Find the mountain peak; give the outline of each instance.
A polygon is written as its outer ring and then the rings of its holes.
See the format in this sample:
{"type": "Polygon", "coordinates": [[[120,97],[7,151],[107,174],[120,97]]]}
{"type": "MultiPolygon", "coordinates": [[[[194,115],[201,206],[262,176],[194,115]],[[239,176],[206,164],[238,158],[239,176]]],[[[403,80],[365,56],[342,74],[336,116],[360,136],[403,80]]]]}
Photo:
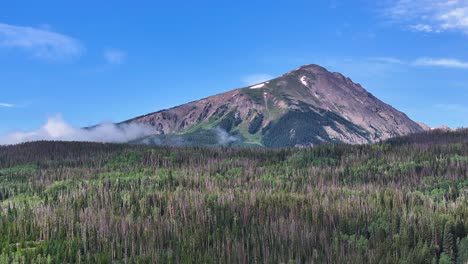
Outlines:
{"type": "Polygon", "coordinates": [[[327,69],[319,65],[315,64],[307,64],[302,66],[301,66],[283,75],[293,74],[297,74],[301,72],[307,72],[316,73],[325,72],[329,72],[327,69]]]}
{"type": "Polygon", "coordinates": [[[298,68],[302,70],[313,71],[328,71],[327,69],[320,65],[316,64],[307,64],[302,66],[298,68]]]}
{"type": "Polygon", "coordinates": [[[349,78],[339,73],[332,73],[320,65],[307,64],[276,78],[262,83],[216,95],[170,109],[147,115],[127,121],[151,125],[155,132],[153,140],[164,143],[165,139],[177,141],[191,139],[193,144],[204,142],[217,143],[220,131],[224,133],[223,138],[231,138],[233,142],[271,147],[302,146],[331,142],[340,142],[357,144],[374,142],[388,138],[422,131],[421,127],[402,113],[379,100],[349,78]]]}

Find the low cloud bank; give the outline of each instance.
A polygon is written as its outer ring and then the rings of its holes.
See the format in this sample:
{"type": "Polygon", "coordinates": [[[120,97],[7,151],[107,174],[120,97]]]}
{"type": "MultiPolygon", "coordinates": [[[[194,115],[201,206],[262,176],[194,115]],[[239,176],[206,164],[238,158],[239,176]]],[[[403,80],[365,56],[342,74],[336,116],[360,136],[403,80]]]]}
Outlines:
{"type": "Polygon", "coordinates": [[[187,136],[185,135],[155,135],[151,137],[148,137],[140,141],[143,144],[149,145],[183,147],[186,146],[201,146],[228,145],[241,139],[237,136],[231,135],[225,130],[219,127],[214,127],[208,131],[212,138],[207,141],[204,134],[187,136]]]}
{"type": "Polygon", "coordinates": [[[137,124],[125,124],[117,126],[117,125],[110,123],[106,123],[90,128],[77,128],[68,124],[58,115],[48,119],[46,123],[38,130],[27,132],[15,132],[4,135],[0,135],[0,145],[8,145],[41,140],[56,141],[76,141],[95,142],[118,143],[122,143],[130,141],[153,134],[155,134],[151,127],[137,124]]]}

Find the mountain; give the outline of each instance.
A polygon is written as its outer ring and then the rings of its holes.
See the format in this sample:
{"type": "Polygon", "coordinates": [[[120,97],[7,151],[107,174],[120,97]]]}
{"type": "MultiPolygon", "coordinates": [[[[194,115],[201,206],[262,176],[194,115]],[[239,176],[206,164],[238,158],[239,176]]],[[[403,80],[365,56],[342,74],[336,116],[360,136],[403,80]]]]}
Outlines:
{"type": "Polygon", "coordinates": [[[431,130],[437,130],[448,131],[452,131],[453,129],[445,125],[442,125],[442,126],[431,128],[431,130]]]}
{"type": "Polygon", "coordinates": [[[417,122],[418,125],[425,131],[430,131],[431,129],[431,127],[426,124],[422,122],[417,122]]]}
{"type": "Polygon", "coordinates": [[[328,71],[319,65],[306,65],[274,79],[247,87],[233,90],[179,106],[127,120],[121,124],[135,123],[149,125],[154,129],[154,135],[142,139],[137,142],[171,145],[195,145],[236,144],[270,147],[307,146],[330,142],[341,142],[353,144],[371,143],[397,136],[412,134],[424,131],[424,128],[393,107],[384,103],[368,92],[360,85],[339,73],[328,71]]]}

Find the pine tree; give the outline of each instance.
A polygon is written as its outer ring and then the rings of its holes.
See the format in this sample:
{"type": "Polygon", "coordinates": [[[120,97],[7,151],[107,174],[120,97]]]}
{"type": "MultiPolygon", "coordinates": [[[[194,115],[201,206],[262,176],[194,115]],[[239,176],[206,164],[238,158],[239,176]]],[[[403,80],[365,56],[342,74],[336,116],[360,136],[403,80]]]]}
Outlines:
{"type": "Polygon", "coordinates": [[[443,246],[443,253],[444,253],[448,256],[452,263],[456,260],[455,247],[455,243],[454,238],[452,232],[452,224],[448,221],[445,225],[444,229],[443,246]]]}

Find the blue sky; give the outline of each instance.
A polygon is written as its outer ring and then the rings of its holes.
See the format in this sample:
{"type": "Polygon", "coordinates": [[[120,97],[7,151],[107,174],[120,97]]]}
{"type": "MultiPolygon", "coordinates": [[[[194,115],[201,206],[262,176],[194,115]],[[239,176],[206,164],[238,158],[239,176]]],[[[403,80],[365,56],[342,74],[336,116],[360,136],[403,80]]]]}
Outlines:
{"type": "Polygon", "coordinates": [[[39,128],[49,118],[59,114],[73,126],[80,127],[107,121],[119,121],[240,87],[271,77],[277,76],[305,64],[315,63],[348,76],[385,102],[408,114],[414,120],[424,122],[431,126],[447,125],[453,127],[468,127],[468,1],[458,0],[341,1],[337,0],[311,1],[187,1],[183,3],[171,1],[140,1],[133,3],[126,1],[27,1],[17,0],[0,2],[0,133],[22,130],[26,131],[39,128]]]}

